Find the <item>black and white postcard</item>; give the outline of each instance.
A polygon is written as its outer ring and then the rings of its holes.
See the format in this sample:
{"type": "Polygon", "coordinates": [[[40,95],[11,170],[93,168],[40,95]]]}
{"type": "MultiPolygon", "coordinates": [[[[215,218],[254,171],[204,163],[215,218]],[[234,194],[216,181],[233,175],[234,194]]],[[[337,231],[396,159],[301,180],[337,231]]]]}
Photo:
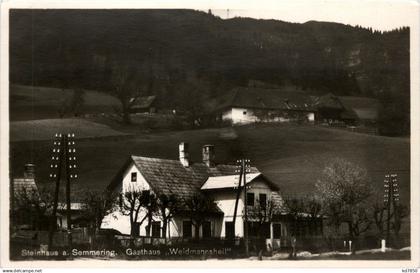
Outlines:
{"type": "Polygon", "coordinates": [[[42,268],[53,264],[60,267],[93,265],[142,267],[145,263],[156,262],[156,266],[200,263],[204,266],[218,264],[282,267],[335,266],[416,268],[419,258],[419,178],[418,119],[419,79],[418,44],[419,6],[416,1],[262,1],[194,3],[185,1],[155,3],[148,2],[116,3],[3,2],[1,12],[1,252],[3,267],[20,267],[30,262],[42,268]]]}

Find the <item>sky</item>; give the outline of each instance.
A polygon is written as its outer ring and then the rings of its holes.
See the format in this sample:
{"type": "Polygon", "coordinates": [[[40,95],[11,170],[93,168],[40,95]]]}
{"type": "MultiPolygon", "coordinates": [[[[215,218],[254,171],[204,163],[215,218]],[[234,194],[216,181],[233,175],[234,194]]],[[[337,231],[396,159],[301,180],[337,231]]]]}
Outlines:
{"type": "Polygon", "coordinates": [[[392,0],[385,1],[361,0],[322,1],[306,0],[285,1],[279,0],[275,2],[271,1],[246,1],[240,4],[235,4],[230,5],[224,4],[223,8],[216,3],[213,6],[212,13],[224,19],[236,17],[249,17],[259,19],[273,19],[298,23],[303,23],[312,20],[321,21],[336,22],[353,25],[358,25],[384,31],[393,29],[404,26],[409,26],[418,23],[418,1],[392,0]]]}

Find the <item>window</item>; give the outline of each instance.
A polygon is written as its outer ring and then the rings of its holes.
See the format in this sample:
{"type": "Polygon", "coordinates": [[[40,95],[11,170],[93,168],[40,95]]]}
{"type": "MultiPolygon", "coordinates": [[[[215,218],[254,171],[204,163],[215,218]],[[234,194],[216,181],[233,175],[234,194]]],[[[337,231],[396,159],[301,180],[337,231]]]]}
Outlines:
{"type": "Polygon", "coordinates": [[[132,172],[131,175],[131,182],[137,182],[137,172],[132,172]]]}
{"type": "Polygon", "coordinates": [[[246,202],[248,206],[254,206],[254,201],[255,197],[254,193],[247,193],[247,200],[246,202]]]}
{"type": "Polygon", "coordinates": [[[203,238],[210,238],[212,237],[211,230],[211,222],[209,221],[205,221],[204,223],[203,221],[202,228],[203,238]]]}
{"type": "Polygon", "coordinates": [[[139,236],[140,232],[140,223],[135,222],[137,223],[133,223],[132,230],[133,228],[133,233],[132,231],[133,236],[139,236]]]}
{"type": "Polygon", "coordinates": [[[243,115],[247,115],[247,111],[243,111],[243,115]]]}
{"type": "Polygon", "coordinates": [[[192,236],[192,225],[191,221],[183,221],[183,237],[186,238],[191,238],[192,236]]]}
{"type": "Polygon", "coordinates": [[[234,227],[233,222],[225,222],[225,237],[231,239],[235,237],[234,231],[234,227]]]}
{"type": "Polygon", "coordinates": [[[265,194],[260,193],[259,196],[259,204],[261,208],[265,208],[267,205],[267,195],[265,194]]]}
{"type": "Polygon", "coordinates": [[[273,237],[274,239],[278,239],[281,238],[281,224],[273,224],[273,237]]]}
{"type": "Polygon", "coordinates": [[[152,223],[152,237],[160,238],[161,236],[161,222],[159,221],[155,221],[153,222],[152,223]]]}

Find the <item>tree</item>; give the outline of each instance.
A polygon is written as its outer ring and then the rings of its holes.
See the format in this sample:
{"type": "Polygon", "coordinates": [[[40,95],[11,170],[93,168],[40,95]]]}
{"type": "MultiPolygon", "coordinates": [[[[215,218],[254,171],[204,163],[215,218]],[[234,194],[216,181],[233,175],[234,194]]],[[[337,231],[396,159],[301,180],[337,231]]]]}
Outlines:
{"type": "Polygon", "coordinates": [[[195,239],[199,240],[199,231],[208,214],[214,207],[214,203],[212,199],[207,196],[200,194],[196,194],[187,199],[186,198],[184,202],[187,209],[187,212],[193,225],[195,229],[195,239]]]}
{"type": "MultiPolygon", "coordinates": [[[[134,236],[136,233],[135,229],[136,227],[136,223],[138,222],[138,218],[140,211],[144,204],[144,191],[134,190],[133,190],[125,192],[121,197],[120,195],[121,201],[121,208],[120,206],[121,213],[130,217],[130,235],[134,236]]],[[[141,220],[139,225],[141,225],[145,220],[147,216],[147,213],[142,220],[141,220]]]]}
{"type": "Polygon", "coordinates": [[[37,230],[41,229],[43,225],[47,222],[46,219],[51,211],[53,206],[53,197],[48,189],[44,188],[38,191],[35,187],[30,189],[23,189],[18,192],[15,192],[14,195],[13,211],[11,211],[11,217],[15,226],[23,222],[26,224],[30,224],[33,228],[37,230]]]}
{"type": "Polygon", "coordinates": [[[209,84],[208,82],[194,77],[190,77],[189,79],[182,82],[176,83],[177,87],[179,91],[177,99],[177,107],[180,113],[185,116],[187,122],[191,128],[194,128],[202,126],[203,120],[203,108],[205,103],[205,99],[209,92],[209,84]]]}
{"type": "Polygon", "coordinates": [[[153,215],[157,212],[158,208],[158,202],[157,198],[155,194],[149,191],[143,191],[142,197],[141,200],[141,206],[145,208],[146,213],[145,217],[147,218],[148,222],[146,228],[146,236],[150,237],[150,235],[151,227],[153,219],[153,215]]]}
{"type": "Polygon", "coordinates": [[[160,194],[157,201],[157,206],[160,213],[159,214],[162,220],[163,225],[162,226],[162,235],[165,239],[168,225],[170,222],[173,216],[180,208],[180,203],[178,197],[174,194],[160,194]]]}
{"type": "Polygon", "coordinates": [[[263,227],[269,225],[272,221],[275,214],[280,212],[280,207],[276,204],[272,198],[271,198],[265,202],[267,203],[260,202],[259,198],[254,206],[248,208],[247,215],[248,218],[246,222],[250,224],[249,219],[254,225],[255,231],[257,235],[258,240],[257,249],[259,258],[262,259],[262,254],[265,244],[263,236],[263,227]]]}
{"type": "Polygon", "coordinates": [[[103,192],[91,191],[86,192],[84,199],[84,212],[86,217],[91,220],[91,222],[93,229],[93,238],[96,238],[96,235],[100,228],[103,220],[105,216],[111,213],[116,209],[115,204],[117,197],[117,193],[113,191],[104,190],[103,192]]]}
{"type": "Polygon", "coordinates": [[[287,210],[288,216],[291,218],[292,222],[291,235],[296,237],[297,233],[299,216],[303,211],[304,206],[302,200],[296,197],[285,197],[284,200],[284,205],[287,210]]]}
{"type": "Polygon", "coordinates": [[[130,114],[135,101],[142,94],[146,94],[151,92],[153,79],[153,75],[151,71],[149,71],[140,65],[136,67],[132,67],[128,65],[114,64],[112,68],[111,75],[111,80],[110,78],[112,88],[111,93],[119,100],[121,104],[121,108],[117,109],[117,113],[121,116],[124,123],[127,124],[131,124],[131,119],[130,114]]]}
{"type": "Polygon", "coordinates": [[[350,162],[340,158],[337,158],[326,166],[321,176],[316,184],[316,191],[319,198],[323,203],[323,213],[329,218],[329,223],[333,225],[337,231],[342,223],[346,224],[348,228],[348,236],[351,241],[370,228],[371,222],[369,215],[368,199],[372,192],[366,170],[350,162]]]}

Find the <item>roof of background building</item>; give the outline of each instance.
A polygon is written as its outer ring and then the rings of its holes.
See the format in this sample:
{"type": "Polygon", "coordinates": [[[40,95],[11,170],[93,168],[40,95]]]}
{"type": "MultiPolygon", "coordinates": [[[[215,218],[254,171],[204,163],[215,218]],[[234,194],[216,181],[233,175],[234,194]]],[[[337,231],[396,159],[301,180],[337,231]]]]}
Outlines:
{"type": "Polygon", "coordinates": [[[224,95],[210,100],[207,106],[207,111],[212,112],[233,107],[246,108],[261,109],[284,110],[309,111],[314,111],[313,102],[312,98],[300,89],[294,86],[286,86],[276,89],[272,89],[253,87],[239,87],[235,88],[224,95]]]}
{"type": "Polygon", "coordinates": [[[144,96],[142,97],[132,98],[130,101],[131,104],[133,109],[145,109],[151,107],[156,98],[156,96],[144,96]]]}

